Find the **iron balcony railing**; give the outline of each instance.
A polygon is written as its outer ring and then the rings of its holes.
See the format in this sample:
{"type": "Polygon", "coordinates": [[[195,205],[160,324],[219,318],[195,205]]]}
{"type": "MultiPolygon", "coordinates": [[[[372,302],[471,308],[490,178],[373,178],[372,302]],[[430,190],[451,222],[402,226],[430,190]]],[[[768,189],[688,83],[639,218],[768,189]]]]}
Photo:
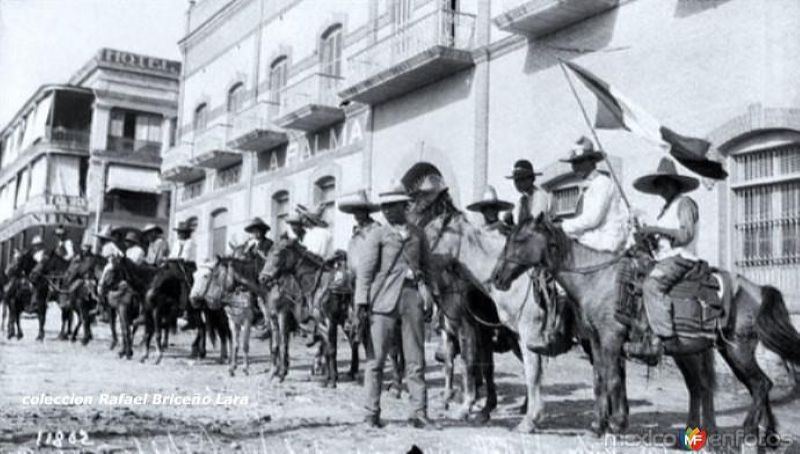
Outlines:
{"type": "Polygon", "coordinates": [[[406,60],[433,47],[441,46],[470,51],[474,47],[475,37],[475,15],[446,10],[437,10],[424,16],[398,27],[394,32],[361,50],[348,59],[347,85],[352,86],[383,71],[396,66],[406,60]]]}
{"type": "Polygon", "coordinates": [[[56,144],[68,146],[72,148],[85,148],[89,146],[90,135],[89,131],[68,129],[61,127],[52,127],[47,129],[46,134],[46,138],[48,142],[56,144]]]}
{"type": "Polygon", "coordinates": [[[333,107],[339,107],[339,98],[337,94],[343,78],[340,76],[321,73],[313,73],[282,89],[279,96],[280,102],[279,116],[285,115],[307,106],[312,105],[319,105],[333,107]]]}
{"type": "Polygon", "coordinates": [[[270,96],[268,101],[259,101],[248,107],[230,116],[230,139],[234,140],[255,131],[274,129],[272,121],[279,113],[279,103],[276,96],[270,96]]]}
{"type": "Polygon", "coordinates": [[[133,139],[128,137],[108,136],[107,141],[107,148],[109,151],[126,152],[160,153],[161,148],[161,142],[144,140],[133,139]]]}

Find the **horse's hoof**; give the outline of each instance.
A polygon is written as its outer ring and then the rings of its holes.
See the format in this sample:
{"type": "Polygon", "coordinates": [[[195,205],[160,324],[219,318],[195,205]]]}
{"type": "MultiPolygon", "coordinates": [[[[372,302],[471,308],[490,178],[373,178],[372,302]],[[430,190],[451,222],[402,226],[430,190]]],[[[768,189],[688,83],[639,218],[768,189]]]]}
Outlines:
{"type": "Polygon", "coordinates": [[[15,335],[14,334],[13,332],[9,331],[7,335],[7,339],[9,340],[13,339],[15,335]]]}
{"type": "Polygon", "coordinates": [[[534,421],[530,418],[526,416],[521,421],[515,428],[515,431],[519,433],[530,434],[536,432],[536,425],[534,421]]]}
{"type": "Polygon", "coordinates": [[[146,362],[147,358],[148,357],[143,357],[141,358],[140,358],[139,362],[143,364],[146,362]]]}
{"type": "Polygon", "coordinates": [[[621,434],[625,431],[626,427],[626,425],[627,424],[610,422],[608,426],[608,428],[607,432],[610,434],[621,434]]]}
{"type": "Polygon", "coordinates": [[[111,343],[109,348],[110,350],[114,350],[116,348],[117,344],[117,342],[115,341],[111,343]]]}
{"type": "Polygon", "coordinates": [[[331,383],[330,388],[335,389],[337,388],[337,381],[336,383],[335,381],[331,383]]]}
{"type": "Polygon", "coordinates": [[[481,411],[476,415],[475,422],[481,425],[483,425],[489,422],[491,417],[489,411],[481,411]]]}
{"type": "MultiPolygon", "coordinates": [[[[44,336],[45,335],[41,334],[36,337],[36,341],[43,342],[44,340],[44,336]]],[[[21,335],[17,337],[19,338],[23,337],[21,335]]]]}
{"type": "Polygon", "coordinates": [[[249,376],[249,370],[248,368],[244,368],[242,371],[245,376],[249,376]]]}
{"type": "Polygon", "coordinates": [[[590,429],[593,435],[594,434],[598,438],[603,436],[605,432],[606,428],[606,423],[604,422],[597,421],[593,421],[590,426],[590,429]]]}
{"type": "Polygon", "coordinates": [[[456,412],[454,416],[454,419],[462,421],[466,421],[469,417],[470,412],[469,409],[466,409],[462,407],[460,407],[456,412]]]}
{"type": "Polygon", "coordinates": [[[323,388],[327,388],[329,387],[329,383],[328,381],[324,381],[320,383],[320,386],[323,388]]]}
{"type": "Polygon", "coordinates": [[[88,344],[91,339],[90,337],[85,337],[81,339],[81,344],[85,346],[86,345],[88,344]]]}
{"type": "Polygon", "coordinates": [[[350,381],[356,381],[356,379],[357,373],[348,372],[346,375],[347,380],[350,381]]]}
{"type": "Polygon", "coordinates": [[[230,377],[234,377],[235,376],[235,372],[234,369],[229,369],[229,375],[230,377]]]}

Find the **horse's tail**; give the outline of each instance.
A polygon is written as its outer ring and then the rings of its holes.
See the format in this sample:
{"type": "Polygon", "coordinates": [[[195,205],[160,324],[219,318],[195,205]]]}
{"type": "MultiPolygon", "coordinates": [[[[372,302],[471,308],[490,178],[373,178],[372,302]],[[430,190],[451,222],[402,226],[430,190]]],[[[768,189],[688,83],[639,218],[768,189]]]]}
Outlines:
{"type": "Polygon", "coordinates": [[[785,360],[800,365],[800,334],[792,324],[781,292],[773,286],[763,286],[762,291],[762,302],[756,320],[756,330],[759,340],[770,350],[778,354],[785,360]]]}

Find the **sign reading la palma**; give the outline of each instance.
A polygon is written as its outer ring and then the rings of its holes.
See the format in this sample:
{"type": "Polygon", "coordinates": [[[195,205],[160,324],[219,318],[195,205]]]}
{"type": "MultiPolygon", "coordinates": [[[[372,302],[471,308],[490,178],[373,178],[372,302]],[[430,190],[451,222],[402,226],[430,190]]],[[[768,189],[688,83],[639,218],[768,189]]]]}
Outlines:
{"type": "Polygon", "coordinates": [[[105,48],[100,51],[100,57],[102,61],[129,67],[167,73],[173,75],[180,75],[181,65],[179,62],[165,59],[112,49],[105,48]]]}

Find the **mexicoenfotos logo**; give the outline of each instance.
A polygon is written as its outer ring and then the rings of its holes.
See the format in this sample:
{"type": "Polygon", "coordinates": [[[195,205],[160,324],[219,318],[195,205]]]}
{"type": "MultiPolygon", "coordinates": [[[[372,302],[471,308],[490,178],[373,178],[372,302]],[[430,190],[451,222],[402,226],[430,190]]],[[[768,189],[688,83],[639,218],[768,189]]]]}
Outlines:
{"type": "Polygon", "coordinates": [[[682,437],[679,437],[681,447],[685,450],[698,451],[707,443],[707,432],[697,427],[693,428],[687,427],[682,437]]]}

